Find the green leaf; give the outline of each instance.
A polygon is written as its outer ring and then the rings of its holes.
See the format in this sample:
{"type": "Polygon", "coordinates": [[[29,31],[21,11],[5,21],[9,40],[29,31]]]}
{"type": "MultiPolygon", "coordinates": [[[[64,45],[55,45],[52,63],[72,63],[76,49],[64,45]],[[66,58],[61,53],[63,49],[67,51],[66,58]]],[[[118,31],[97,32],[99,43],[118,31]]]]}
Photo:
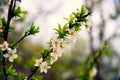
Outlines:
{"type": "Polygon", "coordinates": [[[75,31],[79,31],[80,30],[80,26],[74,26],[75,30],[75,31]]]}
{"type": "Polygon", "coordinates": [[[7,24],[7,22],[5,18],[4,17],[2,18],[1,19],[3,27],[5,27],[7,24]]]}
{"type": "Polygon", "coordinates": [[[19,7],[15,9],[14,12],[14,16],[17,17],[22,17],[20,15],[22,12],[20,8],[21,7],[19,7]]]}
{"type": "Polygon", "coordinates": [[[49,54],[51,53],[51,50],[45,49],[43,49],[42,51],[42,55],[45,57],[50,55],[49,54]]]}
{"type": "Polygon", "coordinates": [[[69,19],[65,18],[64,19],[68,21],[69,21],[69,19]]]}
{"type": "Polygon", "coordinates": [[[58,34],[58,38],[64,38],[67,34],[68,24],[65,24],[62,28],[60,24],[58,24],[58,29],[54,29],[58,32],[55,33],[58,34]]]}
{"type": "Polygon", "coordinates": [[[12,65],[8,68],[7,73],[7,75],[10,76],[17,75],[17,73],[15,69],[11,69],[13,68],[13,65],[12,65]]]}
{"type": "Polygon", "coordinates": [[[80,12],[81,17],[82,16],[86,14],[86,9],[84,5],[82,5],[80,12]]]}
{"type": "Polygon", "coordinates": [[[10,26],[9,28],[9,32],[11,32],[14,28],[14,26],[10,26]]]}
{"type": "Polygon", "coordinates": [[[27,30],[27,32],[29,35],[33,35],[39,32],[40,28],[39,30],[39,26],[37,27],[34,26],[34,23],[32,23],[30,27],[31,28],[27,30]]]}
{"type": "Polygon", "coordinates": [[[25,79],[25,75],[22,73],[18,73],[17,77],[18,75],[18,80],[24,80],[25,79]]]}
{"type": "Polygon", "coordinates": [[[0,53],[2,53],[1,46],[0,48],[0,53]]]}
{"type": "Polygon", "coordinates": [[[69,19],[70,21],[68,22],[73,23],[74,18],[71,14],[69,19]]]}

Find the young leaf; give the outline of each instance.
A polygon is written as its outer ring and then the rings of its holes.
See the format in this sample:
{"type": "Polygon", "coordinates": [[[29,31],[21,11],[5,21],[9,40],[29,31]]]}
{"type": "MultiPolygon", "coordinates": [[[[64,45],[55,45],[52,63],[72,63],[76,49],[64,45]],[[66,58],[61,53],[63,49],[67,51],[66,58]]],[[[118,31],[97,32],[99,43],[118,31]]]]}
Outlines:
{"type": "Polygon", "coordinates": [[[82,16],[86,14],[86,9],[84,5],[82,5],[80,12],[80,16],[82,16]]]}
{"type": "Polygon", "coordinates": [[[3,17],[2,19],[1,17],[2,25],[4,28],[7,24],[7,22],[5,18],[3,17]]]}
{"type": "Polygon", "coordinates": [[[70,14],[69,23],[73,23],[74,17],[71,15],[70,14]]]}
{"type": "Polygon", "coordinates": [[[67,34],[68,24],[65,24],[62,28],[60,24],[58,24],[58,29],[54,29],[58,32],[55,32],[58,34],[58,38],[64,38],[67,34]]]}
{"type": "Polygon", "coordinates": [[[21,7],[19,7],[15,9],[14,12],[14,16],[16,17],[20,17],[20,15],[22,12],[20,8],[21,7]]]}
{"type": "Polygon", "coordinates": [[[13,65],[12,65],[8,68],[7,73],[7,75],[10,76],[17,75],[17,73],[15,69],[11,69],[13,68],[13,65]]]}
{"type": "Polygon", "coordinates": [[[18,79],[16,80],[25,80],[25,75],[22,73],[18,73],[17,77],[18,75],[18,79]]]}
{"type": "Polygon", "coordinates": [[[52,50],[44,49],[42,50],[42,54],[44,57],[49,56],[50,53],[51,51],[52,50]]]}
{"type": "Polygon", "coordinates": [[[27,30],[27,32],[29,35],[33,35],[39,32],[40,28],[39,30],[39,26],[37,27],[34,26],[34,23],[32,23],[30,27],[31,28],[27,30]]]}

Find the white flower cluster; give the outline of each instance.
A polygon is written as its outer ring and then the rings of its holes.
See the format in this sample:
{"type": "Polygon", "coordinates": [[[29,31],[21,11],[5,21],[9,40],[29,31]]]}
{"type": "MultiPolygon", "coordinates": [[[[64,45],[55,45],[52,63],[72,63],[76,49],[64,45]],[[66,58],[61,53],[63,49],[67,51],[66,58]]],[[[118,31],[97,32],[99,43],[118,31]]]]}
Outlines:
{"type": "Polygon", "coordinates": [[[35,66],[39,66],[41,70],[41,72],[43,72],[47,73],[47,69],[51,68],[52,67],[47,65],[49,64],[45,61],[43,61],[43,58],[39,58],[41,59],[36,60],[36,62],[35,66]]]}
{"type": "Polygon", "coordinates": [[[69,29],[69,31],[68,29],[69,35],[67,35],[64,39],[60,39],[56,38],[57,39],[52,39],[52,42],[51,47],[52,51],[50,55],[51,59],[50,57],[50,64],[52,64],[58,60],[58,58],[62,56],[62,52],[63,53],[65,48],[69,45],[75,42],[77,38],[77,33],[74,28],[73,29],[69,29]]]}
{"type": "Polygon", "coordinates": [[[73,28],[72,29],[68,29],[69,35],[65,38],[65,42],[63,42],[67,45],[69,45],[75,42],[76,40],[77,38],[78,40],[78,32],[74,30],[76,29],[73,28]]]}
{"type": "MultiPolygon", "coordinates": [[[[50,48],[52,51],[50,54],[50,65],[51,65],[58,60],[59,57],[61,57],[64,51],[65,47],[66,47],[72,43],[74,43],[76,41],[77,37],[77,30],[76,32],[74,28],[72,29],[68,29],[68,34],[64,39],[56,38],[52,39],[51,41],[50,48]]],[[[39,58],[41,59],[36,60],[35,66],[39,66],[41,70],[41,72],[43,72],[47,73],[47,70],[51,67],[47,65],[49,64],[48,63],[44,61],[43,62],[43,58],[39,58]]]]}
{"type": "Polygon", "coordinates": [[[4,41],[0,46],[1,50],[4,51],[6,50],[6,52],[3,56],[6,58],[9,58],[9,61],[12,62],[13,62],[14,59],[18,57],[16,53],[15,55],[16,51],[16,49],[12,50],[12,49],[8,47],[10,45],[6,42],[8,41],[4,41]]]}

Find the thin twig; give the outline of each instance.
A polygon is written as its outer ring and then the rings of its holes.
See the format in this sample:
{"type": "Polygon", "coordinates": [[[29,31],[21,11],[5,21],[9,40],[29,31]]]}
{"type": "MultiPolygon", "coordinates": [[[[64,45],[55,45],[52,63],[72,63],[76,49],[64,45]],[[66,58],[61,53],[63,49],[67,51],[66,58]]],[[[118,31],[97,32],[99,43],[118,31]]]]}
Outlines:
{"type": "Polygon", "coordinates": [[[31,71],[31,73],[27,76],[27,80],[30,80],[33,75],[35,74],[39,67],[35,67],[35,69],[31,71]]]}
{"type": "Polygon", "coordinates": [[[19,43],[25,38],[30,35],[25,33],[25,35],[18,40],[18,41],[14,43],[11,47],[15,46],[19,43]]]}

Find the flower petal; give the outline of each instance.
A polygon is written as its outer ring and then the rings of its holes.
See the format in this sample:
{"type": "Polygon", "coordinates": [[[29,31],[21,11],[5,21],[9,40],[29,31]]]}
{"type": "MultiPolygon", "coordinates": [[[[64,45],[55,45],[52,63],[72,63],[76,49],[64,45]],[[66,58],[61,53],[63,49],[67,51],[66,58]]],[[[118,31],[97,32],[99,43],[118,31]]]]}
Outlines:
{"type": "Polygon", "coordinates": [[[19,56],[17,54],[13,54],[12,56],[13,58],[17,58],[19,56]]]}
{"type": "Polygon", "coordinates": [[[57,62],[58,57],[54,56],[51,56],[50,60],[50,64],[53,64],[56,60],[57,62]]]}
{"type": "Polygon", "coordinates": [[[12,62],[13,62],[13,57],[9,57],[9,61],[12,62]]]}
{"type": "Polygon", "coordinates": [[[41,73],[45,71],[41,68],[40,73],[41,71],[41,73]]]}
{"type": "Polygon", "coordinates": [[[2,55],[6,58],[8,58],[10,55],[6,53],[7,54],[2,55]]]}
{"type": "Polygon", "coordinates": [[[35,66],[39,66],[38,62],[37,64],[36,62],[35,66]]]}
{"type": "Polygon", "coordinates": [[[13,52],[11,53],[16,53],[16,49],[15,49],[11,51],[13,52]]]}
{"type": "Polygon", "coordinates": [[[47,73],[47,69],[44,69],[44,72],[47,73]]]}

